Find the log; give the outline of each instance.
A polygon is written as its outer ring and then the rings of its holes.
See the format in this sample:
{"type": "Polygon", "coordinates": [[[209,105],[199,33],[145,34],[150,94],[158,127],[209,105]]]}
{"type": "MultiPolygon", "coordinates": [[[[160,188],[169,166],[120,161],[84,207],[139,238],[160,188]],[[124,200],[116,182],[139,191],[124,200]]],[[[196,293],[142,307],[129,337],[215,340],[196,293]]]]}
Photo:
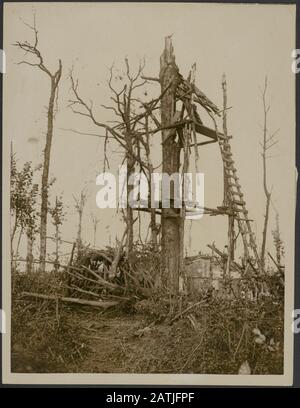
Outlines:
{"type": "Polygon", "coordinates": [[[72,286],[64,285],[63,288],[64,288],[77,291],[82,293],[97,297],[98,299],[100,296],[100,295],[90,291],[82,289],[76,286],[72,286]]]}
{"type": "Polygon", "coordinates": [[[102,300],[95,301],[76,298],[66,297],[58,297],[54,295],[48,295],[36,293],[28,292],[22,292],[21,296],[28,297],[39,298],[41,299],[57,301],[57,299],[64,302],[68,303],[72,303],[84,305],[91,306],[106,308],[107,308],[118,305],[121,302],[113,301],[100,301],[102,300]]]}

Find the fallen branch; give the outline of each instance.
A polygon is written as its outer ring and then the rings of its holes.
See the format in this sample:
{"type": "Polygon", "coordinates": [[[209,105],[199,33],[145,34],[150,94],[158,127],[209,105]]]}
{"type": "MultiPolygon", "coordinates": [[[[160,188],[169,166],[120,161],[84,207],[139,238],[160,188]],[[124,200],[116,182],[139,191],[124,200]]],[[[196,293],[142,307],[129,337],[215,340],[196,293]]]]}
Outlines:
{"type": "Polygon", "coordinates": [[[100,297],[99,294],[97,294],[93,292],[86,290],[80,288],[74,285],[68,286],[69,285],[64,285],[63,288],[64,288],[77,291],[82,293],[97,297],[98,298],[100,297]]]}
{"type": "Polygon", "coordinates": [[[182,367],[181,366],[180,372],[182,372],[186,367],[191,360],[195,353],[201,346],[202,345],[205,338],[205,335],[208,329],[207,327],[203,332],[201,338],[200,342],[198,343],[189,355],[182,367]]]}
{"type": "Polygon", "coordinates": [[[95,278],[96,276],[97,281],[90,279],[96,283],[100,284],[102,286],[106,286],[107,288],[114,289],[124,289],[124,288],[118,285],[107,281],[101,277],[93,271],[85,266],[83,264],[82,267],[83,269],[91,273],[95,278]]]}
{"type": "Polygon", "coordinates": [[[183,311],[174,316],[169,323],[171,324],[172,323],[185,314],[190,310],[197,306],[206,302],[206,300],[202,300],[198,302],[193,304],[188,307],[183,311]]]}
{"type": "Polygon", "coordinates": [[[138,329],[134,334],[134,336],[141,337],[143,334],[148,333],[150,332],[152,327],[154,327],[156,323],[157,323],[159,319],[156,319],[147,326],[143,328],[138,329]]]}
{"type": "Polygon", "coordinates": [[[244,335],[246,328],[246,323],[244,323],[241,335],[235,351],[233,357],[234,361],[241,345],[244,335]]]}
{"type": "Polygon", "coordinates": [[[26,297],[41,298],[41,299],[57,301],[57,299],[64,302],[68,303],[72,303],[91,306],[106,308],[107,308],[118,305],[119,303],[120,302],[114,301],[100,301],[102,300],[96,301],[88,300],[76,298],[66,297],[58,297],[54,295],[46,295],[37,293],[27,292],[22,292],[22,296],[26,297]]]}

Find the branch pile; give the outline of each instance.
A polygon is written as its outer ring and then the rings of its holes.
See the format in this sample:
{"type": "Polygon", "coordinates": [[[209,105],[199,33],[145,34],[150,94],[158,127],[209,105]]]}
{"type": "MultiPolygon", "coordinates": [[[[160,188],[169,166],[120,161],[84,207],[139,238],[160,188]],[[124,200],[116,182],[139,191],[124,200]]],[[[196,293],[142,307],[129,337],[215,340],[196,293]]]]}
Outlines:
{"type": "Polygon", "coordinates": [[[52,280],[47,279],[47,273],[45,277],[46,290],[30,291],[27,290],[22,292],[22,297],[31,298],[42,299],[59,302],[97,307],[106,309],[114,306],[129,305],[138,300],[150,297],[154,286],[155,276],[158,270],[159,255],[153,252],[152,248],[146,248],[142,245],[135,244],[133,255],[133,261],[129,267],[128,260],[121,244],[116,248],[107,247],[102,250],[92,249],[87,247],[83,249],[73,264],[70,261],[68,265],[59,265],[64,271],[57,274],[57,278],[54,285],[52,280]]]}

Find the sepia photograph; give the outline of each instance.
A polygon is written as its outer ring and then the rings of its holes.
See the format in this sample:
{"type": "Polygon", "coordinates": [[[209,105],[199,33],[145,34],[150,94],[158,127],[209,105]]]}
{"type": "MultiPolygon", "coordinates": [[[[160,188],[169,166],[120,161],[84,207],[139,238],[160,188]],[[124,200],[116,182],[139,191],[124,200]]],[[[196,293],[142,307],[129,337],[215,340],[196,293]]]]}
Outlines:
{"type": "Polygon", "coordinates": [[[297,173],[295,161],[296,97],[294,53],[296,46],[296,6],[274,4],[170,3],[98,3],[80,2],[8,3],[4,4],[3,48],[6,65],[3,81],[3,223],[2,268],[3,306],[6,328],[2,343],[3,381],[7,383],[80,384],[291,385],[293,380],[293,333],[291,328],[294,305],[294,241],[297,173]]]}

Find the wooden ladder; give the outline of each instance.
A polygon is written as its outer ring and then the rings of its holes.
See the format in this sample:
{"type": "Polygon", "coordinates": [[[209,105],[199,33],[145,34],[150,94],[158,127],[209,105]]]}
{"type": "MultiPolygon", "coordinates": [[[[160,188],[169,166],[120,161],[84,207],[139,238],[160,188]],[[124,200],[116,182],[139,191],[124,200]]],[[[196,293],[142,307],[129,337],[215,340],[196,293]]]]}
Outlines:
{"type": "Polygon", "coordinates": [[[227,191],[228,203],[230,208],[234,214],[234,219],[237,221],[239,230],[242,237],[246,261],[250,260],[252,255],[256,262],[258,269],[261,270],[261,263],[255,239],[255,235],[252,230],[251,223],[248,217],[248,212],[237,173],[237,170],[234,164],[233,156],[230,143],[229,141],[231,137],[229,136],[225,139],[218,138],[219,145],[224,167],[227,191]]]}

